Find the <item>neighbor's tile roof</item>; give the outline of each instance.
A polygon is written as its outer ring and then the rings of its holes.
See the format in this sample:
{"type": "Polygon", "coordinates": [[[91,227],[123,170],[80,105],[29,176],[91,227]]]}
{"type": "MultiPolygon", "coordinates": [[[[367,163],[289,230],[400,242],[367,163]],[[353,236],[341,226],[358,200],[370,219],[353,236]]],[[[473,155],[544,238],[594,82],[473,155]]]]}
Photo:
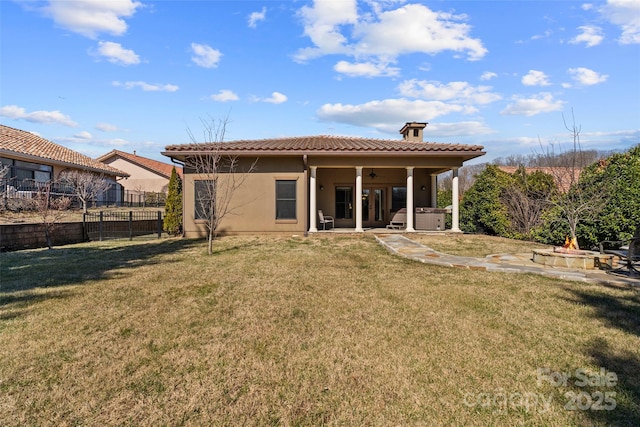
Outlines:
{"type": "Polygon", "coordinates": [[[452,154],[461,153],[482,155],[484,147],[477,145],[449,144],[425,142],[416,142],[400,140],[388,140],[320,135],[316,136],[281,138],[254,140],[241,140],[219,143],[208,143],[173,145],[167,146],[164,154],[169,156],[182,153],[199,152],[211,150],[219,150],[236,154],[311,154],[315,153],[322,154],[352,154],[377,153],[381,154],[390,153],[447,153],[452,154]]]}
{"type": "Polygon", "coordinates": [[[183,175],[182,167],[158,161],[134,154],[129,153],[118,150],[113,150],[97,158],[97,160],[103,162],[111,157],[118,156],[132,163],[164,176],[169,179],[171,177],[172,169],[175,167],[178,174],[182,179],[183,175]]]}
{"type": "Polygon", "coordinates": [[[92,158],[57,144],[29,132],[9,127],[4,125],[0,125],[0,154],[11,155],[33,160],[48,160],[50,164],[55,164],[77,168],[112,175],[126,177],[130,175],[124,172],[93,159],[92,158]]]}
{"type": "MultiPolygon", "coordinates": [[[[559,189],[565,192],[568,191],[572,184],[577,183],[583,168],[553,167],[524,167],[527,174],[534,172],[542,172],[552,176],[554,179],[559,189]]],[[[520,168],[515,166],[498,166],[499,169],[510,174],[514,173],[520,168]]]]}

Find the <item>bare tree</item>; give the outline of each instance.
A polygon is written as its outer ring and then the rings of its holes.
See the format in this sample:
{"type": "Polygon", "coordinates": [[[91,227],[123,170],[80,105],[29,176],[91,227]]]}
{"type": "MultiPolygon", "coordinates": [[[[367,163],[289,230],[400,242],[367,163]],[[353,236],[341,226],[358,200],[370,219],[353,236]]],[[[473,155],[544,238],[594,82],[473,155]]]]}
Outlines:
{"type": "Polygon", "coordinates": [[[69,187],[72,192],[81,201],[84,214],[88,212],[88,203],[108,191],[112,184],[107,179],[104,175],[85,171],[71,170],[66,170],[61,173],[59,179],[61,183],[69,187]]]}
{"type": "Polygon", "coordinates": [[[550,144],[547,148],[543,148],[540,157],[545,164],[545,171],[552,175],[560,190],[556,197],[551,197],[550,202],[560,213],[560,220],[566,223],[569,228],[573,245],[578,249],[577,228],[581,222],[596,220],[609,199],[608,182],[603,182],[596,186],[583,184],[580,180],[581,170],[588,165],[593,159],[590,154],[586,155],[582,150],[580,140],[581,127],[576,125],[572,110],[572,122],[569,126],[563,114],[563,122],[572,140],[572,146],[567,150],[555,151],[554,145],[550,144]]]}
{"type": "Polygon", "coordinates": [[[48,248],[52,249],[53,245],[51,236],[55,228],[60,221],[66,214],[71,202],[70,198],[66,196],[51,196],[51,190],[52,182],[48,182],[40,187],[33,200],[34,207],[39,216],[44,227],[45,235],[48,248]]]}
{"type": "Polygon", "coordinates": [[[235,192],[243,185],[249,174],[256,169],[257,159],[251,163],[242,165],[238,156],[225,154],[223,147],[228,118],[216,120],[210,117],[206,120],[202,119],[204,142],[199,142],[188,128],[187,131],[194,147],[195,154],[188,157],[185,162],[185,166],[197,175],[197,179],[193,181],[196,205],[194,213],[199,220],[203,220],[207,231],[208,247],[208,254],[213,254],[213,241],[217,238],[219,227],[223,219],[229,215],[234,214],[241,205],[231,203],[235,192]]]}
{"type": "Polygon", "coordinates": [[[0,212],[6,211],[7,207],[7,198],[9,190],[8,180],[6,178],[9,172],[9,166],[4,165],[0,165],[0,212]]]}
{"type": "Polygon", "coordinates": [[[520,166],[513,174],[514,178],[512,183],[506,187],[500,197],[505,206],[506,206],[512,229],[518,233],[525,237],[530,237],[531,231],[542,223],[542,218],[544,213],[549,207],[551,203],[551,198],[557,196],[557,188],[551,176],[541,171],[535,171],[528,174],[524,166],[520,166]]]}

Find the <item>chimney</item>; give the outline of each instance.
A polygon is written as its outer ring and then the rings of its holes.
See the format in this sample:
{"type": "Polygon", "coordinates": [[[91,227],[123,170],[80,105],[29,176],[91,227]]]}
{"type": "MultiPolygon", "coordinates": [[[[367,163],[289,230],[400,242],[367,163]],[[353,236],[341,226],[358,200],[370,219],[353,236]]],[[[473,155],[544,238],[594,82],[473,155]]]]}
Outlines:
{"type": "Polygon", "coordinates": [[[133,155],[136,156],[137,154],[136,155],[136,150],[133,150],[133,155]]]}
{"type": "Polygon", "coordinates": [[[407,122],[399,132],[403,135],[403,139],[406,141],[415,142],[423,142],[423,129],[427,126],[428,122],[407,122]]]}

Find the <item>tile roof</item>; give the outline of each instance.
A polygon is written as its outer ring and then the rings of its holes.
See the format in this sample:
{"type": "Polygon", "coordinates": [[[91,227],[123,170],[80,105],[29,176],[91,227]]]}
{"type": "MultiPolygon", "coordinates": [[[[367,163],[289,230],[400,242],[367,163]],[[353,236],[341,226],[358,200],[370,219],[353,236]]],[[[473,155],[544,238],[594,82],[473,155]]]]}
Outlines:
{"type": "Polygon", "coordinates": [[[12,155],[34,160],[45,160],[52,164],[63,165],[105,174],[126,177],[130,175],[75,151],[52,142],[29,132],[9,127],[4,125],[0,125],[0,154],[7,155],[12,155]]]}
{"type": "Polygon", "coordinates": [[[450,144],[396,140],[369,139],[364,138],[321,135],[319,136],[293,137],[255,140],[241,140],[218,143],[203,143],[172,145],[166,146],[164,154],[170,156],[218,150],[236,155],[247,154],[277,155],[298,154],[322,154],[326,155],[355,154],[407,154],[411,153],[454,154],[464,154],[476,157],[484,154],[482,146],[476,145],[450,144]]]}
{"type": "Polygon", "coordinates": [[[158,161],[134,154],[128,153],[115,149],[97,158],[97,160],[103,162],[108,159],[113,157],[118,156],[130,162],[159,174],[169,179],[171,177],[172,169],[175,167],[178,174],[182,179],[183,175],[182,167],[158,161]]]}

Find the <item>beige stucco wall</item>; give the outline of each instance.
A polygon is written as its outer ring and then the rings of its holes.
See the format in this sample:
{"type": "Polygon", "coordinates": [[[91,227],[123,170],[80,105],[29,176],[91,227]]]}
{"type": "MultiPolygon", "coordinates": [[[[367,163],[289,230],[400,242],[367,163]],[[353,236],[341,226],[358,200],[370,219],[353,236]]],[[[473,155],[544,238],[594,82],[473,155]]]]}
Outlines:
{"type": "Polygon", "coordinates": [[[104,163],[128,173],[131,176],[118,182],[128,191],[153,192],[166,192],[168,187],[169,179],[147,169],[134,164],[124,159],[118,157],[105,161],[104,163]]]}
{"type": "MultiPolygon", "coordinates": [[[[256,165],[256,169],[250,174],[246,174],[243,184],[234,192],[230,204],[230,211],[222,220],[218,230],[221,234],[266,233],[303,233],[307,227],[305,188],[306,176],[301,158],[282,158],[280,159],[261,159],[256,165]],[[296,180],[296,220],[276,220],[276,203],[275,196],[276,180],[296,180]]],[[[194,185],[194,179],[207,179],[206,175],[195,175],[186,172],[183,186],[184,218],[184,232],[186,237],[201,237],[206,235],[206,224],[202,221],[194,219],[195,196],[194,185]]],[[[221,187],[225,185],[222,180],[229,178],[221,175],[219,179],[221,187]]]]}

